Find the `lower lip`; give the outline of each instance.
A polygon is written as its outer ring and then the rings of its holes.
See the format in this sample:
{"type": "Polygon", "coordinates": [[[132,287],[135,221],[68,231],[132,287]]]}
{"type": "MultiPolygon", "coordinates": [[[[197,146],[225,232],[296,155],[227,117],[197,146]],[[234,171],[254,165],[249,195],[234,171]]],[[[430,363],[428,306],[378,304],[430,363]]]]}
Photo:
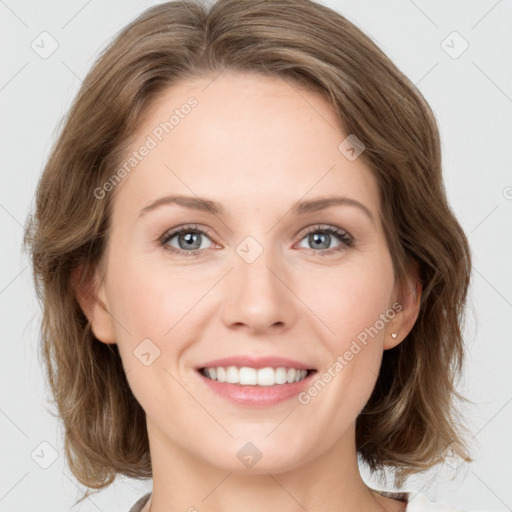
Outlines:
{"type": "Polygon", "coordinates": [[[222,383],[208,378],[203,375],[200,370],[196,372],[209,388],[219,395],[224,397],[239,405],[256,406],[270,406],[284,401],[301,393],[306,387],[310,385],[312,378],[316,372],[314,371],[309,373],[306,378],[298,382],[268,386],[244,385],[228,383],[222,383]]]}

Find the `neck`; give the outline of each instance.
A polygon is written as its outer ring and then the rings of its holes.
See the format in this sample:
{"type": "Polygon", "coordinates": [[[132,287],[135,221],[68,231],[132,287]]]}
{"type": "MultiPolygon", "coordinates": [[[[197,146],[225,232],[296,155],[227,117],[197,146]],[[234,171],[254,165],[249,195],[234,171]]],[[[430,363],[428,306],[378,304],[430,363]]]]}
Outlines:
{"type": "Polygon", "coordinates": [[[362,510],[381,512],[385,510],[398,510],[389,498],[384,498],[376,494],[365,484],[360,475],[355,445],[355,428],[353,424],[330,450],[279,473],[267,471],[260,465],[258,472],[248,472],[240,473],[238,469],[224,469],[216,467],[197,457],[173,443],[148,421],[148,432],[150,443],[153,472],[153,493],[143,512],[170,512],[187,510],[193,512],[206,508],[212,512],[220,512],[230,509],[245,512],[257,510],[278,510],[282,512],[316,512],[328,510],[343,512],[362,510]]]}

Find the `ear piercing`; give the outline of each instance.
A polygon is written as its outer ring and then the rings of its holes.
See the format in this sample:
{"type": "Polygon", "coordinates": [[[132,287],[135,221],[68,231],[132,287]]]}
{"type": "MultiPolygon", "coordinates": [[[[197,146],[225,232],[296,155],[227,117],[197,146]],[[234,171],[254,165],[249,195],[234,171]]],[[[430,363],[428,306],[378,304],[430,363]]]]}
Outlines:
{"type": "Polygon", "coordinates": [[[393,332],[395,333],[391,333],[392,338],[394,339],[398,338],[397,337],[398,332],[393,332]]]}

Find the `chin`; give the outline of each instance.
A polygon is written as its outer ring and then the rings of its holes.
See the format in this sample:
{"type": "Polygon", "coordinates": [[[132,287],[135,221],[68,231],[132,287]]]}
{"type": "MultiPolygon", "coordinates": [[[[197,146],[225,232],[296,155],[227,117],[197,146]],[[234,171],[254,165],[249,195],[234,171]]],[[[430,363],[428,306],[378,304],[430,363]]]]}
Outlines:
{"type": "Polygon", "coordinates": [[[267,437],[270,430],[266,430],[260,437],[253,435],[230,441],[228,446],[218,447],[222,451],[215,456],[208,452],[207,458],[210,464],[220,469],[238,474],[254,475],[272,473],[278,474],[294,470],[306,462],[308,454],[312,455],[312,449],[308,451],[303,441],[297,445],[287,444],[284,439],[277,436],[272,440],[267,437]]]}

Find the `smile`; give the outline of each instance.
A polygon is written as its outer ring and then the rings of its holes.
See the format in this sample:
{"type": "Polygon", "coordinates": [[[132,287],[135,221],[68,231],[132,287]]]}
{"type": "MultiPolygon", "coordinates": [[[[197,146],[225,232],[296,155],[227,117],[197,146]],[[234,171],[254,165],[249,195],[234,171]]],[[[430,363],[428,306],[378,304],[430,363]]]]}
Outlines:
{"type": "Polygon", "coordinates": [[[254,408],[269,407],[294,398],[310,385],[317,371],[313,369],[300,369],[280,367],[267,367],[257,368],[246,366],[211,366],[198,368],[196,373],[208,389],[208,392],[214,392],[212,397],[217,396],[238,406],[254,408]]]}
{"type": "Polygon", "coordinates": [[[275,368],[271,367],[255,368],[245,366],[243,367],[230,366],[224,367],[217,367],[203,368],[199,371],[207,378],[222,383],[238,384],[242,386],[256,385],[259,386],[269,386],[289,384],[304,380],[312,370],[299,369],[280,367],[275,368]]]}

